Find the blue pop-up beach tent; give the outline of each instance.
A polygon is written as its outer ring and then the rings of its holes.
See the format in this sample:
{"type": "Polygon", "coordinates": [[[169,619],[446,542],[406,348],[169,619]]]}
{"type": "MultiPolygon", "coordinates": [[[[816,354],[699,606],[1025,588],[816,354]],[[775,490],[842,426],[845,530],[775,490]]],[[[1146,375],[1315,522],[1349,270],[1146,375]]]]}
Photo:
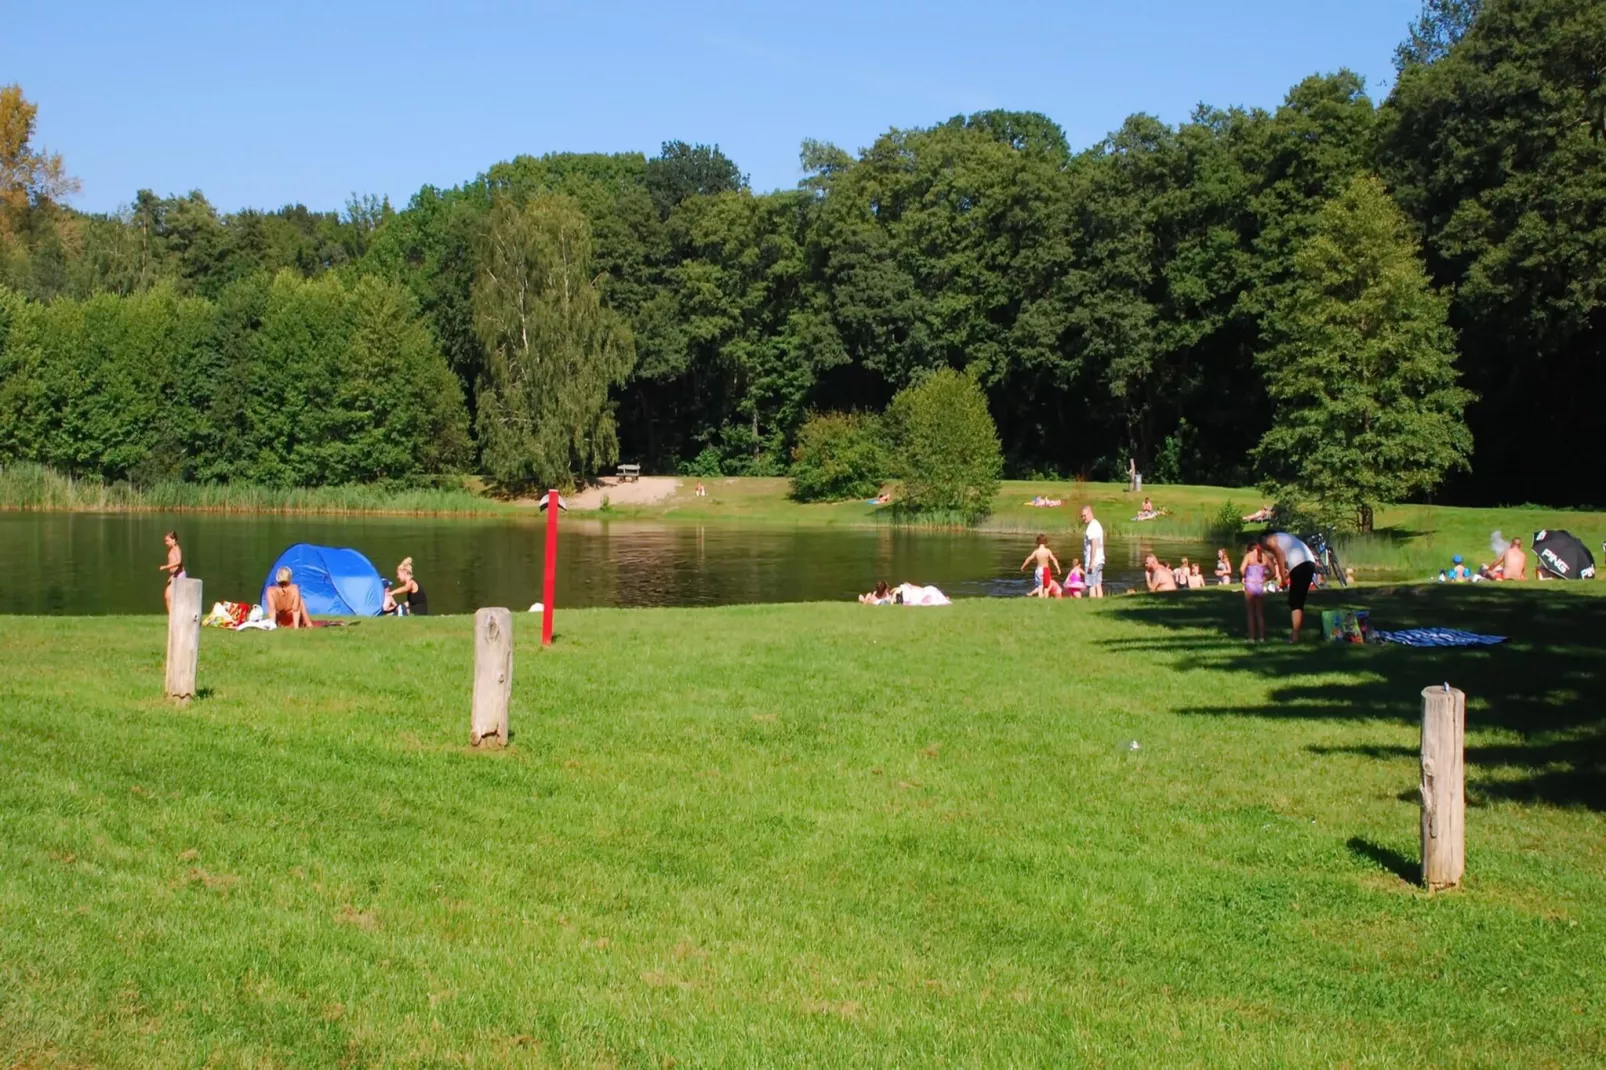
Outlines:
{"type": "Polygon", "coordinates": [[[283,552],[269,570],[261,595],[261,604],[266,605],[268,591],[275,583],[275,576],[280,568],[289,567],[293,574],[292,582],[298,586],[309,614],[316,616],[379,616],[383,609],[384,588],[380,574],[366,557],[356,550],[296,543],[283,552]]]}

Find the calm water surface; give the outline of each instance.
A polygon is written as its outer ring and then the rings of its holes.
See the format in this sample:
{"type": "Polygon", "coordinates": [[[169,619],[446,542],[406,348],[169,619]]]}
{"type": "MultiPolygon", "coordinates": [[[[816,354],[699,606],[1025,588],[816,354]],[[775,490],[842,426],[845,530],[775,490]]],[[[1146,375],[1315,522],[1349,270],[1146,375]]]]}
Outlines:
{"type": "MultiPolygon", "coordinates": [[[[255,601],[272,562],[290,543],[306,542],[358,548],[388,577],[410,555],[435,613],[462,613],[493,604],[523,609],[541,598],[544,518],[493,519],[125,514],[0,513],[0,614],[118,614],[163,611],[163,531],[178,530],[190,575],[204,580],[204,600],[255,601]]],[[[936,585],[955,597],[1022,596],[1030,586],[1018,567],[1032,545],[1031,537],[982,534],[593,521],[566,517],[561,521],[557,600],[558,606],[690,606],[850,599],[882,580],[936,585]]],[[[1115,539],[1109,549],[1106,583],[1119,587],[1142,583],[1140,562],[1147,545],[1115,539]]],[[[1163,556],[1214,559],[1214,549],[1203,544],[1169,541],[1157,548],[1163,556]]],[[[1080,530],[1050,536],[1050,544],[1066,565],[1082,551],[1080,530]]]]}

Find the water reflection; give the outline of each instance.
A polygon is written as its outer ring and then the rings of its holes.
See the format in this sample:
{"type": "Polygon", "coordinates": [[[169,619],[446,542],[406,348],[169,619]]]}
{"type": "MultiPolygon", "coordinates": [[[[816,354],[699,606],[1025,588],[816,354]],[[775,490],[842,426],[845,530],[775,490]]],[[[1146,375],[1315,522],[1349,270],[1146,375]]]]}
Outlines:
{"type": "MultiPolygon", "coordinates": [[[[205,599],[255,600],[269,566],[287,545],[300,541],[355,547],[388,576],[403,557],[411,556],[435,612],[459,614],[487,604],[523,609],[541,598],[545,522],[541,517],[478,519],[265,516],[33,514],[0,514],[0,565],[8,581],[0,587],[0,612],[42,614],[154,613],[162,610],[162,532],[179,530],[189,572],[205,580],[205,599]]],[[[686,606],[849,599],[883,579],[937,585],[955,597],[1019,596],[1030,586],[1019,565],[1032,543],[1030,536],[902,531],[885,527],[855,530],[597,521],[566,517],[562,520],[557,602],[563,606],[686,606]]],[[[1145,543],[1112,539],[1106,578],[1115,589],[1140,583],[1145,543]]],[[[1080,553],[1080,532],[1062,532],[1049,541],[1066,565],[1080,553]]],[[[1166,543],[1167,554],[1213,560],[1214,550],[1204,544],[1166,543]]]]}

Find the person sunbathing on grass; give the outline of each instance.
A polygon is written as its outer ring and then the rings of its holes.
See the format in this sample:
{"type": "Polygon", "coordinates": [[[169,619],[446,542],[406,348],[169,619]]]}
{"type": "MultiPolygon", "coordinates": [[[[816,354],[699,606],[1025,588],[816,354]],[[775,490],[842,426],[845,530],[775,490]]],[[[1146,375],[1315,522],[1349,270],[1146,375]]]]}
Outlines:
{"type": "Polygon", "coordinates": [[[1522,547],[1522,539],[1518,537],[1512,539],[1499,561],[1500,579],[1512,581],[1526,581],[1527,556],[1522,547]]]}
{"type": "Polygon", "coordinates": [[[1242,521],[1249,523],[1268,522],[1274,519],[1275,515],[1275,508],[1273,504],[1265,504],[1260,509],[1253,513],[1241,517],[1242,521]]]}
{"type": "Polygon", "coordinates": [[[1163,515],[1165,511],[1156,509],[1150,499],[1146,497],[1143,501],[1141,509],[1133,518],[1134,521],[1146,521],[1158,518],[1163,515]]]}
{"type": "Polygon", "coordinates": [[[858,596],[858,600],[861,604],[870,605],[888,605],[893,603],[893,597],[888,585],[885,581],[878,581],[873,591],[858,596]]]}
{"type": "Polygon", "coordinates": [[[265,610],[278,628],[310,628],[314,625],[307,611],[299,587],[291,582],[293,573],[289,567],[281,567],[276,574],[276,585],[268,591],[265,610]]]}

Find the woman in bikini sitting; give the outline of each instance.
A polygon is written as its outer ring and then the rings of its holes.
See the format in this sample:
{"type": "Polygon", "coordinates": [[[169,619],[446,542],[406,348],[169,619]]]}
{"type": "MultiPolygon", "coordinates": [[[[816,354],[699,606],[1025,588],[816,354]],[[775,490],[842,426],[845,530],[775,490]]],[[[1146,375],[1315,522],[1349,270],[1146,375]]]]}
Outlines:
{"type": "Polygon", "coordinates": [[[287,567],[281,567],[276,574],[276,584],[268,593],[265,610],[278,628],[310,628],[314,626],[305,606],[299,587],[291,582],[292,570],[287,567]]]}
{"type": "Polygon", "coordinates": [[[158,570],[168,572],[167,586],[164,591],[164,596],[167,612],[171,614],[172,604],[172,589],[173,581],[178,578],[185,578],[182,550],[175,531],[167,531],[164,536],[164,542],[167,548],[167,560],[158,570]]]}

